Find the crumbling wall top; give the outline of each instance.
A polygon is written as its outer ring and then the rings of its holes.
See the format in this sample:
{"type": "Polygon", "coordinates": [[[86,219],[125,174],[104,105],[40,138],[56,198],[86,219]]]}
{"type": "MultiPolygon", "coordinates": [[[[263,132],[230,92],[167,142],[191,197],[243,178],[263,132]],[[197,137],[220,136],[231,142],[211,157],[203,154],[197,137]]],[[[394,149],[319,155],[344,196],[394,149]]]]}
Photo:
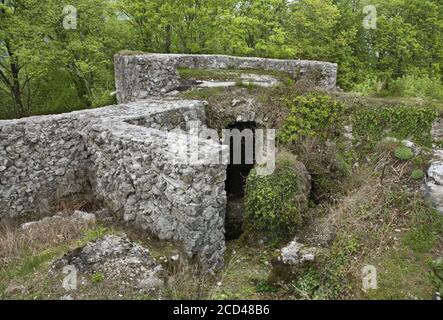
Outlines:
{"type": "Polygon", "coordinates": [[[285,60],[249,57],[238,57],[222,55],[173,54],[156,54],[120,53],[115,56],[115,73],[118,102],[123,103],[145,99],[154,96],[160,96],[181,86],[180,77],[177,68],[220,69],[258,69],[283,72],[287,73],[297,80],[307,78],[315,81],[317,85],[328,90],[336,89],[337,71],[337,64],[328,62],[303,60],[285,60]]]}

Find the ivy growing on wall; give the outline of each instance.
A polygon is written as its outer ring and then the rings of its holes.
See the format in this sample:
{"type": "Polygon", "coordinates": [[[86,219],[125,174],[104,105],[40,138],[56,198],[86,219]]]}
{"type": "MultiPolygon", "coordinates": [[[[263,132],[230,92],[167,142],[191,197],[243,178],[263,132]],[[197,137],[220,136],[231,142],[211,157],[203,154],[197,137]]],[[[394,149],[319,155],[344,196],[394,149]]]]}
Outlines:
{"type": "Polygon", "coordinates": [[[400,139],[409,139],[420,145],[426,146],[430,146],[432,143],[431,131],[433,123],[438,116],[437,109],[430,107],[394,106],[388,107],[370,107],[372,108],[362,107],[356,108],[354,116],[354,137],[359,141],[369,147],[372,146],[384,137],[388,136],[400,139]]]}
{"type": "Polygon", "coordinates": [[[290,111],[279,134],[279,140],[285,143],[290,143],[304,137],[316,137],[323,140],[334,137],[342,128],[345,114],[346,106],[326,95],[315,92],[300,96],[293,95],[284,98],[284,104],[290,111]]]}
{"type": "Polygon", "coordinates": [[[304,220],[308,203],[306,195],[308,182],[305,174],[306,170],[303,165],[296,160],[296,157],[288,153],[280,153],[277,158],[276,169],[274,173],[268,176],[258,175],[256,169],[252,170],[246,181],[245,212],[245,224],[247,229],[265,234],[274,241],[291,238],[298,227],[300,227],[304,220]]]}

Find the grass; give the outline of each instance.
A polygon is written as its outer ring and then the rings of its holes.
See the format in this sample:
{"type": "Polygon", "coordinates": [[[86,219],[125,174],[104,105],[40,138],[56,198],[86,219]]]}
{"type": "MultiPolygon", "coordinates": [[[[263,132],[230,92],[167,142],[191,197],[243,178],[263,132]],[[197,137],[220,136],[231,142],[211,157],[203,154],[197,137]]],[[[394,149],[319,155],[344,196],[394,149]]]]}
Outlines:
{"type": "Polygon", "coordinates": [[[217,87],[213,88],[200,88],[193,90],[187,91],[182,94],[182,97],[186,99],[199,100],[208,100],[212,97],[217,96],[224,92],[227,88],[220,87],[217,87]]]}
{"type": "Polygon", "coordinates": [[[0,275],[0,298],[15,298],[26,299],[45,298],[53,296],[54,287],[61,287],[54,279],[50,279],[47,275],[52,261],[56,258],[73,249],[83,246],[90,241],[96,240],[110,231],[106,228],[94,226],[82,223],[74,223],[69,219],[62,218],[40,225],[34,226],[28,230],[23,230],[11,222],[3,221],[1,226],[0,237],[1,248],[0,253],[1,262],[0,275]],[[5,292],[9,286],[19,284],[26,288],[27,293],[21,293],[17,296],[9,295],[5,292]]]}
{"type": "Polygon", "coordinates": [[[389,255],[381,257],[381,258],[370,263],[378,267],[378,290],[371,290],[366,294],[362,294],[359,298],[369,299],[386,300],[423,299],[427,300],[431,299],[437,288],[435,286],[431,275],[430,264],[432,260],[429,254],[418,253],[406,247],[401,247],[391,252],[389,255]]]}
{"type": "MultiPolygon", "coordinates": [[[[318,212],[328,212],[333,215],[338,232],[325,258],[314,268],[308,270],[291,284],[272,284],[267,281],[275,249],[259,242],[245,243],[245,239],[229,242],[226,258],[226,269],[214,277],[201,273],[195,265],[182,262],[170,270],[168,283],[162,292],[162,297],[172,299],[430,299],[438,286],[433,278],[431,263],[442,250],[443,218],[428,207],[419,195],[403,188],[395,174],[395,169],[389,170],[381,188],[378,173],[367,166],[353,169],[347,183],[349,188],[347,194],[337,201],[314,208],[318,212]],[[378,290],[365,293],[361,290],[361,268],[366,265],[374,265],[378,272],[378,290]]],[[[99,225],[82,231],[69,238],[49,243],[43,238],[34,238],[32,252],[24,248],[7,251],[12,254],[10,262],[0,270],[0,298],[39,299],[56,299],[66,293],[60,287],[60,279],[52,279],[48,274],[52,260],[70,250],[110,233],[126,232],[125,227],[119,230],[99,225]],[[6,295],[3,291],[11,284],[24,286],[24,291],[6,295]]],[[[142,295],[134,290],[119,294],[118,284],[107,282],[105,274],[97,273],[90,276],[91,286],[80,288],[78,293],[84,298],[97,299],[153,299],[151,295],[142,295]]],[[[147,239],[146,244],[157,258],[172,254],[171,247],[154,246],[147,239]]],[[[18,239],[22,229],[9,230],[10,239],[18,239]],[[18,234],[11,237],[12,230],[18,234]]],[[[139,238],[134,231],[130,238],[139,238]]]]}
{"type": "Polygon", "coordinates": [[[61,244],[69,242],[80,237],[84,231],[91,226],[86,223],[78,223],[71,220],[66,215],[56,219],[51,219],[46,223],[34,225],[26,230],[21,230],[16,222],[4,220],[0,223],[0,265],[3,266],[13,264],[24,257],[33,256],[45,250],[56,247],[61,244]]]}
{"type": "Polygon", "coordinates": [[[219,276],[215,284],[210,291],[208,298],[218,300],[235,300],[244,299],[248,300],[259,299],[272,299],[278,291],[276,287],[267,283],[267,279],[271,266],[269,262],[274,251],[269,247],[258,245],[246,245],[240,241],[236,240],[228,243],[228,251],[226,261],[227,267],[219,276]]]}
{"type": "Polygon", "coordinates": [[[373,265],[379,270],[379,289],[375,292],[370,293],[362,298],[387,299],[431,299],[436,289],[429,277],[431,271],[430,264],[433,256],[437,255],[443,243],[442,235],[443,216],[438,214],[424,202],[421,195],[407,190],[394,179],[385,183],[384,187],[379,188],[375,182],[373,188],[364,185],[366,199],[360,198],[359,204],[344,215],[338,216],[339,228],[342,237],[352,236],[359,240],[358,250],[353,256],[354,262],[348,266],[349,283],[354,283],[355,288],[347,295],[351,297],[361,297],[360,270],[365,265],[373,265]]]}

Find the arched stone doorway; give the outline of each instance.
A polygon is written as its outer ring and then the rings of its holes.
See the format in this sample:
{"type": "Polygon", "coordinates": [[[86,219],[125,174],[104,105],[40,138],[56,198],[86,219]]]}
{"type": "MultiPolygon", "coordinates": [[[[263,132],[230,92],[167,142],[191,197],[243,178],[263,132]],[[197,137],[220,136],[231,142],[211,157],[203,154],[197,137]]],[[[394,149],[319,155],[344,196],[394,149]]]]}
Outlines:
{"type": "Polygon", "coordinates": [[[255,163],[255,130],[258,125],[254,122],[236,122],[226,127],[230,132],[230,161],[227,167],[227,179],[225,185],[228,200],[227,205],[227,209],[225,223],[225,234],[226,240],[230,240],[237,239],[242,233],[243,215],[246,178],[254,167],[255,163]],[[235,154],[240,151],[242,154],[235,154]]]}

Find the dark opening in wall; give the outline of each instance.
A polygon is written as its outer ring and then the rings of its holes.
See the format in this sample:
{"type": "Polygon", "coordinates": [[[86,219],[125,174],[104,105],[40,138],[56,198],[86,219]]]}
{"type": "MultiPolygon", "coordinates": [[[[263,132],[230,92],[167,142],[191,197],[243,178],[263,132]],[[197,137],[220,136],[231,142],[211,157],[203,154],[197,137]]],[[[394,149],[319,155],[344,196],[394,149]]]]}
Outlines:
{"type": "Polygon", "coordinates": [[[255,130],[257,126],[255,122],[238,122],[226,127],[231,130],[230,147],[230,161],[227,170],[227,179],[225,184],[228,200],[226,218],[225,220],[226,240],[230,240],[237,239],[242,234],[243,214],[243,200],[245,193],[245,189],[246,179],[255,164],[255,130]],[[235,153],[235,150],[241,151],[241,156],[235,153]]]}

